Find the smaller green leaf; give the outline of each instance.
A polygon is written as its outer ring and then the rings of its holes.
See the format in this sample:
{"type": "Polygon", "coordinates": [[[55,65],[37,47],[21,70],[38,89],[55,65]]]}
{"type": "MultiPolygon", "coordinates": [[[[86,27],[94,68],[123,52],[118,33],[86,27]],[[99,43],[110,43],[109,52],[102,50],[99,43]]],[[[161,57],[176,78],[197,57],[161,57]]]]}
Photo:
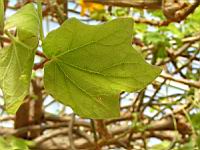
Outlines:
{"type": "Polygon", "coordinates": [[[3,150],[11,150],[11,146],[7,143],[3,137],[0,137],[0,149],[3,150]]]}
{"type": "Polygon", "coordinates": [[[15,113],[25,97],[28,93],[30,82],[31,75],[35,52],[38,43],[39,25],[39,18],[36,10],[33,4],[28,4],[24,6],[15,14],[6,20],[5,28],[6,32],[10,37],[12,42],[10,46],[3,48],[0,52],[0,87],[2,90],[5,101],[7,112],[11,113],[15,113]],[[13,27],[17,28],[17,36],[13,37],[7,30],[13,27]]]}
{"type": "Polygon", "coordinates": [[[28,144],[28,142],[22,139],[14,137],[9,137],[7,141],[9,142],[13,149],[14,150],[29,150],[28,146],[27,142],[28,144]]]}
{"type": "Polygon", "coordinates": [[[154,45],[154,49],[153,53],[154,53],[152,61],[152,64],[156,64],[155,63],[158,57],[159,58],[163,58],[167,57],[167,55],[166,48],[170,46],[168,38],[164,35],[158,32],[149,32],[145,34],[144,38],[144,42],[147,44],[152,44],[154,45]]]}
{"type": "Polygon", "coordinates": [[[108,17],[104,9],[100,10],[95,10],[92,12],[90,12],[90,18],[96,20],[104,20],[104,21],[108,20],[108,17]]]}
{"type": "Polygon", "coordinates": [[[195,12],[190,14],[185,21],[185,25],[184,23],[185,28],[184,32],[185,34],[192,33],[196,31],[199,31],[200,24],[199,19],[200,21],[200,14],[199,16],[200,12],[200,7],[197,7],[195,10],[195,12]]]}
{"type": "Polygon", "coordinates": [[[39,19],[38,14],[33,4],[31,3],[24,6],[13,15],[6,20],[5,25],[5,30],[15,27],[17,28],[17,36],[21,42],[22,42],[28,45],[33,48],[35,48],[36,47],[38,43],[39,25],[39,19]]]}
{"type": "Polygon", "coordinates": [[[127,16],[129,11],[128,10],[127,8],[118,7],[114,7],[116,8],[113,8],[113,14],[118,17],[127,16]]]}
{"type": "Polygon", "coordinates": [[[169,147],[171,143],[168,141],[163,141],[162,143],[154,145],[149,149],[151,150],[167,150],[169,147]]]}
{"type": "Polygon", "coordinates": [[[158,43],[157,48],[157,50],[155,54],[156,56],[156,58],[166,58],[167,56],[166,48],[165,45],[161,44],[163,43],[158,43]]]}
{"type": "Polygon", "coordinates": [[[191,140],[187,143],[182,145],[177,149],[180,150],[195,150],[195,141],[191,140]]]}
{"type": "Polygon", "coordinates": [[[191,115],[191,118],[192,124],[195,129],[196,130],[200,130],[200,113],[195,114],[191,115]]]}
{"type": "Polygon", "coordinates": [[[6,104],[7,111],[11,113],[14,113],[22,102],[24,98],[27,94],[28,92],[31,74],[31,72],[33,64],[34,55],[34,51],[20,41],[13,41],[11,46],[5,48],[0,51],[0,87],[2,88],[6,104]]]}
{"type": "Polygon", "coordinates": [[[181,27],[179,27],[174,23],[173,23],[169,25],[164,27],[160,27],[159,30],[160,31],[165,33],[163,34],[169,34],[167,33],[174,34],[172,36],[176,38],[181,38],[181,40],[184,36],[184,34],[181,30],[181,27]]]}
{"type": "Polygon", "coordinates": [[[148,27],[146,24],[145,24],[139,23],[141,24],[134,24],[134,28],[135,32],[139,33],[143,33],[147,31],[148,27]]]}
{"type": "Polygon", "coordinates": [[[12,136],[8,137],[4,137],[6,138],[0,137],[0,149],[3,150],[29,150],[28,146],[28,142],[22,139],[14,137],[15,136],[12,136]]]}
{"type": "Polygon", "coordinates": [[[4,0],[0,0],[0,33],[2,33],[4,28],[4,0]]]}
{"type": "Polygon", "coordinates": [[[200,149],[200,135],[198,135],[198,137],[196,139],[196,144],[199,149],[200,149]]]}
{"type": "Polygon", "coordinates": [[[158,32],[147,32],[144,37],[144,42],[147,44],[153,44],[157,45],[161,43],[166,46],[169,46],[169,39],[164,35],[158,32]]]}
{"type": "Polygon", "coordinates": [[[149,11],[154,17],[158,17],[162,20],[166,19],[165,18],[161,9],[157,10],[149,11]]]}

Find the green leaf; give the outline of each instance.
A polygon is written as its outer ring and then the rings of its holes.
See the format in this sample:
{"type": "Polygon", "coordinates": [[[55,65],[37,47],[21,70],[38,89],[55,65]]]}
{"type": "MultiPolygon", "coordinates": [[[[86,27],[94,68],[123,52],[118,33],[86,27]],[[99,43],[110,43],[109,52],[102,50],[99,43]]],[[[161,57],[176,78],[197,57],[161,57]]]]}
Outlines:
{"type": "Polygon", "coordinates": [[[199,150],[200,148],[200,135],[198,135],[196,139],[196,144],[199,150]]]}
{"type": "Polygon", "coordinates": [[[192,124],[195,130],[200,130],[200,113],[195,113],[197,114],[193,114],[189,117],[191,117],[192,124]]]}
{"type": "Polygon", "coordinates": [[[14,137],[9,137],[7,140],[10,144],[12,146],[13,150],[29,150],[28,145],[28,141],[26,141],[22,139],[14,137]]]}
{"type": "Polygon", "coordinates": [[[11,148],[7,142],[5,141],[3,137],[0,137],[0,149],[5,150],[3,149],[10,150],[11,150],[11,148]]]}
{"type": "Polygon", "coordinates": [[[173,34],[171,36],[178,38],[182,38],[181,39],[184,37],[184,33],[181,31],[181,27],[179,27],[174,23],[171,24],[167,26],[160,27],[159,30],[163,32],[163,34],[167,35],[168,34],[173,34]]]}
{"type": "Polygon", "coordinates": [[[195,150],[195,141],[191,140],[189,142],[180,146],[181,147],[177,149],[179,150],[195,150]]]}
{"type": "Polygon", "coordinates": [[[168,141],[163,141],[162,143],[154,145],[149,149],[152,150],[165,150],[169,149],[169,147],[171,143],[168,141]]]}
{"type": "Polygon", "coordinates": [[[63,104],[71,106],[76,113],[82,117],[99,119],[106,118],[112,118],[119,117],[119,98],[120,92],[124,91],[133,92],[142,89],[159,75],[161,71],[158,67],[147,64],[140,54],[134,49],[131,44],[132,38],[133,20],[123,18],[114,20],[105,24],[93,26],[84,24],[74,18],[68,20],[59,28],[49,33],[43,44],[43,49],[46,55],[51,60],[45,65],[44,82],[46,90],[56,99],[63,103],[63,104]]]}
{"type": "Polygon", "coordinates": [[[164,20],[165,19],[165,15],[164,17],[163,13],[161,9],[157,10],[149,10],[149,13],[153,15],[155,17],[159,17],[159,19],[164,20]]]}
{"type": "Polygon", "coordinates": [[[7,138],[0,137],[0,149],[3,150],[29,150],[28,146],[27,141],[26,141],[22,139],[11,136],[12,137],[5,137],[7,138]]]}
{"type": "Polygon", "coordinates": [[[24,98],[27,94],[28,93],[29,85],[33,63],[34,55],[34,51],[24,44],[18,41],[14,41],[10,47],[5,48],[0,51],[0,87],[2,88],[4,96],[6,103],[7,111],[11,113],[15,113],[19,106],[22,102],[24,98]]]}
{"type": "Polygon", "coordinates": [[[149,27],[145,24],[134,24],[134,30],[138,33],[144,33],[148,28],[149,27]]]}
{"type": "Polygon", "coordinates": [[[200,27],[200,22],[199,24],[200,17],[199,15],[200,11],[200,7],[198,6],[195,10],[195,12],[190,14],[185,21],[184,28],[185,26],[184,34],[188,34],[187,35],[192,33],[194,32],[198,32],[200,27]]]}
{"type": "Polygon", "coordinates": [[[123,16],[127,16],[129,11],[127,8],[118,7],[114,7],[113,10],[113,12],[112,12],[115,16],[119,17],[123,16]]]}
{"type": "Polygon", "coordinates": [[[166,58],[167,56],[166,48],[170,46],[169,41],[169,39],[164,35],[158,32],[149,32],[145,34],[144,38],[144,42],[147,44],[153,44],[154,46],[154,50],[153,54],[154,53],[152,61],[152,64],[156,64],[155,63],[158,57],[159,58],[166,58]]]}
{"type": "Polygon", "coordinates": [[[0,33],[3,32],[4,26],[4,0],[0,0],[0,33]]]}
{"type": "Polygon", "coordinates": [[[167,47],[171,46],[169,44],[169,39],[165,36],[167,35],[164,35],[158,32],[147,32],[144,37],[144,42],[147,44],[153,44],[157,46],[160,46],[162,44],[167,47]]]}
{"type": "Polygon", "coordinates": [[[7,111],[11,113],[15,113],[21,103],[28,92],[34,58],[35,50],[37,46],[38,42],[38,31],[39,23],[38,19],[37,14],[33,5],[33,4],[26,5],[20,10],[10,18],[7,20],[5,28],[8,29],[11,27],[17,27],[17,37],[9,36],[12,38],[12,42],[10,46],[5,48],[0,51],[0,88],[2,89],[7,109],[7,111]]]}
{"type": "Polygon", "coordinates": [[[21,8],[17,13],[13,15],[9,18],[6,21],[5,26],[5,30],[15,27],[17,28],[17,36],[21,42],[22,42],[34,48],[37,47],[38,41],[39,23],[39,18],[36,10],[33,4],[31,3],[30,3],[21,8]]]}

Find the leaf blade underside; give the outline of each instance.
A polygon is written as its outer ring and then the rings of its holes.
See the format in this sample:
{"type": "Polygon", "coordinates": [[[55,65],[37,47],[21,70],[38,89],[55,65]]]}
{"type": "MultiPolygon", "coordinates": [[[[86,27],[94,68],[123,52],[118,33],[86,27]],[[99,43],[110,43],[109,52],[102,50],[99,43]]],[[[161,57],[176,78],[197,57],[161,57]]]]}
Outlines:
{"type": "Polygon", "coordinates": [[[117,19],[107,23],[100,25],[93,26],[84,24],[73,18],[67,21],[59,28],[49,33],[43,44],[43,50],[47,57],[51,60],[45,65],[44,82],[46,90],[56,99],[66,105],[69,105],[76,113],[82,117],[99,119],[114,118],[119,117],[119,98],[120,92],[125,91],[132,92],[143,88],[153,80],[161,71],[158,67],[147,64],[142,57],[131,45],[133,21],[132,19],[117,19]]]}
{"type": "Polygon", "coordinates": [[[9,29],[16,26],[17,31],[17,35],[13,38],[10,46],[3,48],[0,52],[0,87],[2,90],[5,101],[6,107],[7,112],[11,113],[15,113],[19,107],[25,97],[28,93],[29,88],[30,84],[31,74],[34,60],[35,50],[37,46],[38,42],[38,34],[39,20],[37,16],[37,13],[35,9],[33,4],[28,4],[23,7],[15,14],[6,20],[5,29],[9,29]]]}

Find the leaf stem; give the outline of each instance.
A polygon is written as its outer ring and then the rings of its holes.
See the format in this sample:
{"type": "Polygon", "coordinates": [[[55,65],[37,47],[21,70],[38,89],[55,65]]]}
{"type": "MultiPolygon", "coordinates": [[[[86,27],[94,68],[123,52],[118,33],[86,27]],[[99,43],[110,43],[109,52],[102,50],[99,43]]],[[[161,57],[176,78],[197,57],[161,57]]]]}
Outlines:
{"type": "Polygon", "coordinates": [[[97,143],[98,139],[96,132],[96,129],[95,124],[93,119],[90,119],[92,129],[95,143],[97,143]]]}
{"type": "Polygon", "coordinates": [[[195,129],[193,125],[193,123],[187,111],[183,108],[183,111],[187,119],[191,125],[192,133],[192,134],[196,135],[195,129]]]}
{"type": "Polygon", "coordinates": [[[5,34],[8,36],[12,43],[13,42],[20,43],[22,46],[28,49],[30,49],[30,47],[24,43],[19,40],[7,30],[5,30],[5,34]]]}
{"type": "Polygon", "coordinates": [[[5,30],[5,34],[12,40],[10,41],[16,41],[16,38],[7,30],[5,30]]]}
{"type": "Polygon", "coordinates": [[[4,1],[2,0],[0,0],[0,35],[3,35],[4,25],[4,1]]]}
{"type": "Polygon", "coordinates": [[[42,20],[42,4],[41,0],[37,0],[37,9],[40,23],[40,38],[43,43],[44,37],[43,27],[42,20]]]}

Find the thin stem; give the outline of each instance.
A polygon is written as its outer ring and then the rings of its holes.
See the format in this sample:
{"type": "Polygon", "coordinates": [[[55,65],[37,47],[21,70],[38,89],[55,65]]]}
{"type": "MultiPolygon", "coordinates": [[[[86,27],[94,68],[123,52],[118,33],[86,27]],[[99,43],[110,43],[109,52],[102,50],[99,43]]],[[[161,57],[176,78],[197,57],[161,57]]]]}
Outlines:
{"type": "Polygon", "coordinates": [[[5,30],[5,34],[12,40],[10,41],[16,41],[16,38],[7,30],[5,30]]]}
{"type": "Polygon", "coordinates": [[[96,129],[95,124],[93,119],[90,119],[91,123],[91,125],[93,133],[95,143],[97,143],[98,139],[96,132],[96,129]]]}
{"type": "Polygon", "coordinates": [[[191,125],[192,133],[195,135],[196,134],[195,129],[193,125],[192,121],[187,111],[183,108],[183,111],[187,119],[191,125]]]}
{"type": "Polygon", "coordinates": [[[64,8],[64,12],[67,20],[68,18],[68,0],[65,0],[63,4],[64,6],[63,5],[64,8]]]}
{"type": "Polygon", "coordinates": [[[3,35],[4,25],[4,1],[2,0],[0,0],[0,35],[3,35]]]}
{"type": "Polygon", "coordinates": [[[38,14],[40,22],[40,38],[43,43],[44,37],[43,27],[42,20],[42,5],[41,0],[37,0],[37,9],[38,7],[37,11],[38,9],[38,14]]]}
{"type": "Polygon", "coordinates": [[[73,129],[75,118],[75,114],[72,114],[72,116],[71,120],[69,124],[69,131],[68,131],[70,146],[71,150],[76,150],[74,143],[73,134],[73,129]]]}
{"type": "Polygon", "coordinates": [[[30,47],[24,43],[19,40],[14,36],[7,30],[5,30],[5,34],[10,38],[11,42],[14,42],[19,43],[24,47],[28,49],[30,49],[30,47]]]}

